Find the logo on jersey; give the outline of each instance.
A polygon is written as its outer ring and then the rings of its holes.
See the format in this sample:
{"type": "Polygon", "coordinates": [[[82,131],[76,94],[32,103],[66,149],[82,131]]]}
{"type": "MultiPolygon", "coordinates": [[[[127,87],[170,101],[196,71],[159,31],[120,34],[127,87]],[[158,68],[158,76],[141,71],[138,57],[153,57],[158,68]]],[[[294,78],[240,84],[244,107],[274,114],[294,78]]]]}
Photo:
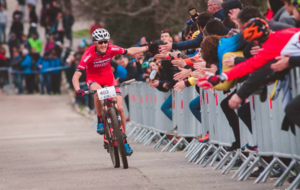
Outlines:
{"type": "Polygon", "coordinates": [[[87,62],[90,57],[92,56],[91,53],[84,59],[84,62],[87,62]]]}
{"type": "Polygon", "coordinates": [[[121,49],[119,48],[111,48],[112,51],[119,51],[121,49]]]}

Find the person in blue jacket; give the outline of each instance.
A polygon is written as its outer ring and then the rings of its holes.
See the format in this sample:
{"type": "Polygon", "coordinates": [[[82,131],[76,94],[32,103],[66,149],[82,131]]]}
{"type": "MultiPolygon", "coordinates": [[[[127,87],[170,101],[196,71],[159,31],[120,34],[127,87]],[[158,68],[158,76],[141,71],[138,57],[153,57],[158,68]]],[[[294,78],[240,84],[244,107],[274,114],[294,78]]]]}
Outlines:
{"type": "MultiPolygon", "coordinates": [[[[52,89],[54,94],[59,94],[61,93],[60,89],[61,75],[61,71],[59,70],[53,70],[51,73],[51,79],[52,89]]],[[[60,58],[55,54],[57,53],[52,53],[51,64],[51,68],[54,68],[61,67],[61,62],[60,58]]]]}
{"type": "Polygon", "coordinates": [[[41,90],[41,94],[44,94],[44,88],[46,88],[46,91],[50,96],[51,92],[51,75],[49,71],[46,71],[51,68],[50,59],[49,53],[44,53],[44,56],[39,58],[39,59],[36,64],[36,68],[37,66],[40,70],[40,78],[41,90]]]}
{"type": "Polygon", "coordinates": [[[31,56],[30,58],[29,51],[27,49],[23,49],[22,54],[23,55],[23,59],[20,65],[22,70],[25,77],[26,87],[26,91],[27,89],[28,94],[32,94],[33,93],[34,85],[34,75],[32,74],[31,67],[33,62],[31,56]]]}

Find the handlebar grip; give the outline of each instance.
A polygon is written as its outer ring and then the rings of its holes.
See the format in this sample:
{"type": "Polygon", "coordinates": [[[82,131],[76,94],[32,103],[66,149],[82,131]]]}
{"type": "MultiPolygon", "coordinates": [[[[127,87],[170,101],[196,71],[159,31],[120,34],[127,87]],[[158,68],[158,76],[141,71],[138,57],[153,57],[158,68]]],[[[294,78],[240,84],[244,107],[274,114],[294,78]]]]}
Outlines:
{"type": "Polygon", "coordinates": [[[85,93],[86,95],[90,93],[89,90],[88,91],[84,91],[84,95],[85,93]]]}

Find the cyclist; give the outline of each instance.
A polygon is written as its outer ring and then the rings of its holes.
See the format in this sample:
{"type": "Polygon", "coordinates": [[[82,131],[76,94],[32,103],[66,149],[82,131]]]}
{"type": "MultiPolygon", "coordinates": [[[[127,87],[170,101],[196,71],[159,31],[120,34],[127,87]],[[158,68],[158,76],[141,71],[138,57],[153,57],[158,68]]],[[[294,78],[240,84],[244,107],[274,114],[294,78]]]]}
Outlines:
{"type": "MultiPolygon", "coordinates": [[[[158,50],[158,46],[154,44],[142,47],[134,47],[126,49],[113,45],[109,43],[110,35],[108,31],[101,28],[97,28],[92,34],[93,42],[94,44],[87,48],[81,59],[81,60],[75,72],[72,80],[77,96],[84,96],[84,90],[80,89],[79,83],[79,79],[81,76],[83,71],[86,69],[86,81],[88,86],[90,90],[95,90],[99,89],[103,86],[112,86],[117,84],[114,77],[111,67],[110,63],[113,57],[118,54],[124,54],[133,55],[142,52],[148,51],[153,52],[158,50]]],[[[96,92],[94,95],[94,102],[98,120],[98,124],[97,131],[100,135],[104,134],[104,127],[102,119],[102,103],[99,99],[96,92]]],[[[120,90],[117,86],[116,91],[117,95],[116,99],[118,108],[121,116],[122,124],[125,130],[126,119],[123,110],[122,102],[123,100],[120,90]]],[[[127,155],[131,155],[133,152],[126,140],[124,144],[127,155]]]]}

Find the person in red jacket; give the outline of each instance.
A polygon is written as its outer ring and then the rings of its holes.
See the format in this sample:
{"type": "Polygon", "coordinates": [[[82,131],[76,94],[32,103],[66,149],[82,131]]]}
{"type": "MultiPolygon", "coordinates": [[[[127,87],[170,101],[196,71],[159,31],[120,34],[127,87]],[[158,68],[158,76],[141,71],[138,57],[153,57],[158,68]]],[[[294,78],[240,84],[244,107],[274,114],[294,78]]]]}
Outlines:
{"type": "Polygon", "coordinates": [[[224,72],[220,75],[211,76],[207,78],[198,79],[201,81],[205,81],[198,84],[202,87],[206,87],[204,88],[207,89],[212,87],[223,81],[230,81],[235,79],[240,78],[257,70],[269,62],[273,60],[278,56],[282,55],[283,56],[288,54],[291,56],[300,56],[300,28],[292,28],[274,32],[270,30],[267,22],[260,18],[253,18],[248,22],[244,25],[243,34],[244,39],[247,41],[261,46],[262,50],[258,52],[255,56],[239,64],[234,66],[231,70],[224,72]]]}
{"type": "Polygon", "coordinates": [[[90,28],[89,32],[92,37],[93,32],[97,29],[99,28],[103,28],[105,27],[101,24],[100,23],[98,20],[95,20],[95,22],[90,28]]]}

